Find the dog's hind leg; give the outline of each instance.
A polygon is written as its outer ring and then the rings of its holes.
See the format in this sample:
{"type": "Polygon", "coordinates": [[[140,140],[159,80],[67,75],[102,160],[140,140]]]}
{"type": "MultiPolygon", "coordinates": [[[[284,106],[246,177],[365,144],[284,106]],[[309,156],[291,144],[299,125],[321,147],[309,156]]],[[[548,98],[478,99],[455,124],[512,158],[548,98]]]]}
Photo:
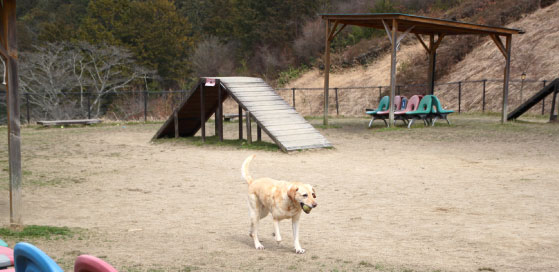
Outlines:
{"type": "Polygon", "coordinates": [[[279,244],[282,240],[279,229],[279,220],[274,219],[273,221],[274,225],[274,235],[277,243],[279,244]]]}
{"type": "Polygon", "coordinates": [[[258,200],[256,196],[251,194],[250,196],[249,194],[249,213],[251,222],[250,229],[250,235],[253,239],[254,243],[256,249],[260,250],[264,249],[264,247],[260,242],[258,238],[258,226],[260,218],[260,210],[258,206],[259,204],[258,200]]]}
{"type": "Polygon", "coordinates": [[[295,250],[297,254],[301,254],[305,253],[305,249],[302,248],[299,242],[299,222],[300,214],[295,215],[297,216],[292,217],[292,226],[293,230],[294,244],[295,250]]]}

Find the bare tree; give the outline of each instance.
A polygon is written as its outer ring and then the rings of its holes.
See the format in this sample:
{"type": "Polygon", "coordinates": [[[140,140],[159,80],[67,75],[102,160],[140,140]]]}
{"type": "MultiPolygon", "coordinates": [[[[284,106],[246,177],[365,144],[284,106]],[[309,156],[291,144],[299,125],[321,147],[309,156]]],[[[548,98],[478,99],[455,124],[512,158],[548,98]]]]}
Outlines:
{"type": "Polygon", "coordinates": [[[30,103],[37,106],[41,118],[53,118],[58,119],[74,117],[75,111],[70,110],[75,104],[76,101],[65,95],[65,92],[72,90],[76,83],[72,75],[73,68],[69,57],[67,44],[61,43],[48,43],[41,47],[35,47],[36,52],[22,52],[20,55],[20,87],[28,96],[30,103]]]}
{"type": "Polygon", "coordinates": [[[310,21],[305,24],[303,28],[302,35],[297,38],[294,42],[294,47],[295,55],[303,61],[307,61],[315,57],[319,57],[324,48],[324,27],[321,19],[315,19],[317,20],[310,21]]]}
{"type": "Polygon", "coordinates": [[[102,99],[106,95],[128,87],[136,79],[150,77],[153,73],[137,65],[128,51],[115,46],[99,45],[93,45],[83,42],[77,44],[61,43],[48,43],[41,47],[36,47],[34,52],[21,52],[20,85],[23,91],[28,94],[29,102],[35,107],[34,115],[40,114],[41,118],[66,119],[71,119],[84,116],[89,110],[96,117],[100,116],[102,99]],[[93,101],[89,104],[90,108],[86,110],[85,99],[86,92],[90,94],[93,101]]]}
{"type": "Polygon", "coordinates": [[[68,53],[70,64],[71,62],[72,68],[73,76],[77,83],[79,88],[79,107],[82,113],[85,107],[84,104],[85,97],[84,96],[89,81],[86,74],[86,68],[90,63],[85,58],[79,48],[74,46],[68,53]]]}
{"type": "Polygon", "coordinates": [[[103,97],[110,93],[114,93],[125,88],[136,79],[145,78],[149,75],[153,75],[153,72],[146,69],[136,64],[132,57],[132,54],[127,50],[116,46],[102,45],[93,45],[83,42],[78,44],[83,53],[87,62],[85,68],[87,75],[87,84],[93,96],[92,110],[94,110],[94,115],[99,116],[101,112],[101,101],[103,97]]]}

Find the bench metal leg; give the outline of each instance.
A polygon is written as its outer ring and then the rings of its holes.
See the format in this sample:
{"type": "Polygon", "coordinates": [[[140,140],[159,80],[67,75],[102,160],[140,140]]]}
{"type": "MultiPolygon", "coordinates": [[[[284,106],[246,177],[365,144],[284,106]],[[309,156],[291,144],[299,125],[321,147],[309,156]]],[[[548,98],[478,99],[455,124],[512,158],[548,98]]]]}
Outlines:
{"type": "Polygon", "coordinates": [[[414,123],[415,119],[416,118],[412,118],[408,124],[408,129],[412,127],[410,126],[414,123]]]}

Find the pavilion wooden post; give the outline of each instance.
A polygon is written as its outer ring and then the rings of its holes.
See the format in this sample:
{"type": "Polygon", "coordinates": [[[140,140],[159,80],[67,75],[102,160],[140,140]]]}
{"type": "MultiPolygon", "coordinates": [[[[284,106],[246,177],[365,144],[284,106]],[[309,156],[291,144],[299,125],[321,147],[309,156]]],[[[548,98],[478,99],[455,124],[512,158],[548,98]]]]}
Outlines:
{"type": "Polygon", "coordinates": [[[512,42],[512,34],[505,35],[506,39],[505,45],[503,45],[502,41],[499,36],[495,34],[491,34],[490,36],[497,46],[505,58],[504,78],[503,87],[503,93],[502,110],[501,123],[503,124],[507,122],[508,102],[508,94],[510,75],[511,48],[512,42]]]}
{"type": "Polygon", "coordinates": [[[4,0],[3,4],[0,8],[2,21],[2,25],[0,29],[1,44],[0,45],[0,53],[5,60],[7,73],[6,87],[7,95],[6,99],[8,111],[8,141],[9,163],[9,177],[10,181],[9,185],[10,199],[10,225],[13,227],[18,227],[22,225],[22,210],[21,187],[22,182],[21,167],[21,148],[20,125],[20,113],[18,89],[18,83],[17,62],[18,56],[16,34],[16,0],[4,0]]]}
{"type": "Polygon", "coordinates": [[[428,85],[430,93],[432,96],[434,93],[434,84],[435,78],[436,58],[436,49],[434,49],[435,44],[434,35],[435,34],[431,34],[430,36],[429,45],[429,59],[428,80],[428,85]]]}
{"type": "Polygon", "coordinates": [[[389,108],[389,126],[394,126],[394,103],[393,103],[396,91],[396,76],[397,54],[397,49],[398,45],[397,38],[398,40],[397,31],[398,31],[397,20],[393,19],[392,22],[392,30],[390,34],[391,36],[392,47],[391,62],[390,82],[391,88],[389,108]]]}
{"type": "Polygon", "coordinates": [[[331,28],[330,24],[330,20],[326,20],[326,24],[325,47],[325,53],[324,57],[325,69],[324,74],[325,72],[324,87],[324,114],[323,125],[328,125],[328,112],[329,90],[329,82],[330,60],[330,44],[334,37],[343,30],[347,26],[344,24],[338,29],[339,22],[337,20],[331,28]]]}
{"type": "Polygon", "coordinates": [[[423,40],[419,35],[420,34],[415,33],[415,35],[429,55],[428,81],[429,94],[434,94],[435,79],[436,63],[436,51],[442,40],[444,36],[443,34],[438,34],[438,38],[436,42],[434,34],[429,34],[429,46],[427,46],[423,40]]]}
{"type": "Polygon", "coordinates": [[[509,87],[510,73],[511,51],[512,39],[512,35],[507,35],[506,38],[506,45],[505,52],[506,50],[505,58],[506,60],[504,72],[503,98],[503,102],[502,113],[501,123],[503,123],[507,122],[508,106],[508,95],[509,87]]]}
{"type": "Polygon", "coordinates": [[[331,32],[330,25],[330,21],[326,19],[326,25],[325,46],[325,50],[324,63],[325,67],[324,74],[324,110],[323,125],[326,126],[328,125],[328,102],[329,82],[330,60],[330,36],[331,32]]]}
{"type": "Polygon", "coordinates": [[[444,36],[444,34],[438,34],[438,38],[435,42],[434,35],[435,34],[431,34],[430,37],[430,41],[428,53],[429,53],[429,62],[428,81],[430,94],[433,95],[434,93],[435,80],[436,70],[436,51],[441,43],[444,36]]]}

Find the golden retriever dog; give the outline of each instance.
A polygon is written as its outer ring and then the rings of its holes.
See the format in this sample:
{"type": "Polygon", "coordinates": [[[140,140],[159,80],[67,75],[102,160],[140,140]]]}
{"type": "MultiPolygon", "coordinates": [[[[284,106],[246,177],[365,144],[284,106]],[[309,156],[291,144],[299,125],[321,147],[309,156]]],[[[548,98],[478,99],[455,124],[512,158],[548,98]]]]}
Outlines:
{"type": "Polygon", "coordinates": [[[280,243],[282,239],[279,230],[279,221],[285,219],[292,219],[292,224],[295,252],[301,254],[305,252],[299,242],[299,221],[302,210],[308,214],[311,210],[317,206],[315,190],[311,185],[298,182],[291,182],[266,178],[253,179],[249,172],[249,165],[256,155],[251,155],[243,162],[241,172],[243,178],[248,182],[248,195],[249,213],[251,222],[249,235],[253,238],[256,249],[261,250],[265,248],[258,239],[258,229],[259,220],[265,217],[270,213],[273,218],[276,242],[280,243]]]}

